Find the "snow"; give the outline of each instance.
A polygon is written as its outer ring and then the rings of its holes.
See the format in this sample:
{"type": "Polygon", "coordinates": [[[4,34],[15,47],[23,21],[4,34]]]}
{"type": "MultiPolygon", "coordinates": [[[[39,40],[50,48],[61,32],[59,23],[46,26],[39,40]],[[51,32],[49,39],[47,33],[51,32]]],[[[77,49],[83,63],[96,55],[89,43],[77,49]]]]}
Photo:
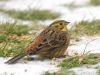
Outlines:
{"type": "Polygon", "coordinates": [[[4,14],[5,13],[0,13],[0,23],[12,22],[10,23],[14,22],[14,19],[10,17],[9,16],[4,14]]]}
{"type": "Polygon", "coordinates": [[[11,1],[7,1],[5,5],[4,3],[4,8],[9,9],[23,10],[31,8],[35,8],[44,9],[51,9],[59,7],[59,5],[66,4],[67,3],[68,4],[74,2],[76,4],[81,4],[82,5],[86,3],[87,2],[89,1],[85,0],[84,1],[82,0],[33,0],[35,1],[31,0],[23,0],[25,1],[21,0],[9,0],[11,1]]]}
{"type": "Polygon", "coordinates": [[[72,72],[73,70],[75,74],[78,75],[97,75],[96,71],[97,73],[97,71],[98,70],[94,69],[83,67],[78,67],[80,68],[75,68],[71,69],[72,72]]]}
{"type": "Polygon", "coordinates": [[[82,54],[84,52],[84,48],[86,52],[89,52],[90,50],[90,53],[100,53],[100,35],[98,35],[93,37],[91,36],[87,36],[81,37],[79,42],[72,43],[75,44],[68,47],[68,49],[69,55],[73,55],[75,53],[82,54]],[[87,43],[88,43],[87,48],[86,45],[87,43]],[[85,48],[86,46],[86,49],[85,48]]]}
{"type": "Polygon", "coordinates": [[[12,65],[5,64],[3,63],[9,59],[7,58],[8,59],[4,58],[0,58],[0,75],[5,75],[6,72],[6,75],[12,75],[10,74],[19,75],[39,75],[45,72],[46,71],[52,71],[53,72],[58,70],[59,69],[55,66],[57,65],[52,64],[52,61],[48,60],[40,61],[41,60],[29,61],[31,62],[27,61],[27,63],[24,63],[24,60],[21,61],[17,63],[12,65]]]}
{"type": "MultiPolygon", "coordinates": [[[[100,14],[99,16],[100,10],[100,6],[95,7],[91,6],[84,6],[88,4],[89,0],[33,0],[35,1],[31,0],[23,0],[25,1],[21,0],[11,0],[9,1],[5,1],[1,3],[0,4],[1,8],[3,8],[7,10],[17,10],[21,11],[31,9],[41,9],[39,10],[45,9],[55,11],[61,13],[61,17],[57,18],[60,19],[62,19],[70,21],[72,23],[78,22],[82,20],[89,20],[100,19],[100,14]],[[79,6],[78,8],[74,8],[73,10],[70,8],[62,6],[65,4],[71,4],[69,3],[74,3],[74,4],[79,6]],[[82,7],[80,7],[80,5],[85,5],[82,7]]],[[[5,19],[6,19],[6,17],[2,17],[0,20],[5,19]]],[[[48,19],[47,22],[45,22],[41,21],[44,23],[49,24],[48,19]]]]}

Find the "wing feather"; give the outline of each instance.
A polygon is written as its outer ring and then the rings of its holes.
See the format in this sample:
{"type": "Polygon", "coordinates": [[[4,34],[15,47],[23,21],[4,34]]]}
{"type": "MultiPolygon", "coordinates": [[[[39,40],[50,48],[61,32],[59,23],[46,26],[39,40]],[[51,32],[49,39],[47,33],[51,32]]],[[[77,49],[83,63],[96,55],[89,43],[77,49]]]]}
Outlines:
{"type": "Polygon", "coordinates": [[[49,50],[55,48],[56,48],[65,44],[66,42],[66,40],[65,33],[60,31],[61,30],[58,30],[54,28],[49,27],[41,33],[40,34],[37,38],[36,36],[36,40],[35,38],[31,45],[26,48],[26,51],[30,51],[29,52],[34,54],[35,53],[41,52],[45,50],[49,50]]]}

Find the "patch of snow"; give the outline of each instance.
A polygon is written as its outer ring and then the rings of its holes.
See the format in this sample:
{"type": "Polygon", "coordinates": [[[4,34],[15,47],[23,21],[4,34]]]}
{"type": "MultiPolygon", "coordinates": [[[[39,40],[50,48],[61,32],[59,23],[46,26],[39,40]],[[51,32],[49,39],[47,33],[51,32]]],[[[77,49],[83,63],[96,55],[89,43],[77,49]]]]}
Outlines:
{"type": "MultiPolygon", "coordinates": [[[[59,19],[63,19],[68,21],[72,23],[78,22],[82,20],[87,20],[100,19],[100,14],[99,16],[100,11],[100,7],[90,7],[92,6],[85,7],[81,7],[76,9],[76,7],[74,10],[70,10],[70,8],[64,7],[63,4],[68,4],[73,3],[78,5],[82,5],[88,3],[89,0],[83,0],[85,1],[81,0],[33,0],[35,1],[31,0],[23,0],[25,1],[21,0],[8,0],[10,1],[5,1],[2,3],[0,5],[2,5],[2,9],[3,8],[7,10],[13,10],[11,9],[17,10],[21,10],[34,9],[32,8],[37,9],[46,9],[59,12],[60,14],[61,12],[61,17],[57,18],[59,19]]],[[[48,24],[48,21],[44,21],[46,22],[42,22],[48,24]]],[[[4,19],[4,20],[7,18],[1,18],[4,19]]],[[[2,20],[0,18],[0,20],[1,22],[2,20]]]]}
{"type": "Polygon", "coordinates": [[[91,36],[81,37],[81,40],[80,41],[75,43],[75,44],[68,47],[69,56],[70,55],[74,55],[72,54],[76,53],[82,54],[84,52],[85,46],[86,48],[85,52],[86,50],[86,52],[90,51],[90,53],[100,53],[100,36],[98,35],[99,36],[89,37],[91,36]],[[88,43],[87,48],[86,45],[87,43],[88,43]],[[93,40],[93,41],[92,42],[92,40],[93,40]]]}
{"type": "Polygon", "coordinates": [[[40,75],[46,71],[52,71],[53,72],[58,70],[59,69],[55,66],[57,65],[51,64],[51,61],[50,60],[38,61],[40,60],[35,61],[37,60],[33,61],[35,60],[31,61],[29,61],[25,64],[22,60],[20,63],[18,63],[11,65],[5,64],[3,63],[9,59],[4,58],[0,58],[0,75],[5,75],[6,72],[6,75],[12,75],[10,74],[19,75],[40,75]]]}
{"type": "Polygon", "coordinates": [[[3,13],[0,13],[0,24],[5,23],[15,23],[15,22],[18,24],[25,25],[32,24],[34,22],[27,20],[18,20],[11,17],[3,13]],[[18,22],[16,22],[16,21],[17,21],[18,22]]]}
{"type": "Polygon", "coordinates": [[[85,20],[89,20],[90,21],[91,20],[100,19],[100,14],[99,16],[100,12],[100,11],[97,10],[100,10],[100,6],[96,7],[89,6],[87,7],[80,8],[74,9],[76,10],[72,12],[74,13],[72,13],[74,17],[74,18],[74,20],[75,18],[77,22],[78,21],[85,20]],[[77,18],[76,18],[75,17],[79,17],[77,18]],[[95,12],[94,13],[94,11],[95,11],[95,12]]]}
{"type": "Polygon", "coordinates": [[[78,68],[74,68],[70,70],[73,71],[74,71],[76,75],[97,75],[96,71],[97,73],[97,69],[88,68],[84,67],[80,67],[78,68]]]}
{"type": "MultiPolygon", "coordinates": [[[[76,8],[72,10],[70,8],[62,6],[64,5],[62,4],[68,4],[73,3],[79,5],[87,4],[89,0],[83,0],[85,1],[81,0],[33,0],[35,1],[31,0],[23,0],[25,1],[21,0],[8,0],[10,1],[5,1],[2,3],[0,5],[2,5],[2,9],[3,8],[7,10],[13,10],[11,9],[17,10],[21,10],[36,9],[45,9],[59,12],[60,14],[61,12],[61,17],[57,18],[59,19],[63,19],[71,22],[72,23],[78,22],[82,20],[87,20],[100,19],[100,14],[99,16],[100,11],[100,7],[91,7],[93,6],[84,7],[86,6],[78,8],[76,10],[76,8]]],[[[47,25],[48,21],[47,23],[46,21],[42,23],[45,23],[46,22],[47,25]]],[[[5,19],[4,17],[3,19],[5,19]]]]}
{"type": "Polygon", "coordinates": [[[84,0],[33,0],[35,1],[31,0],[23,0],[25,1],[21,0],[10,0],[9,2],[8,0],[4,6],[4,8],[9,9],[23,10],[31,8],[45,9],[53,9],[55,7],[59,7],[59,5],[65,4],[69,4],[73,2],[76,4],[81,4],[82,5],[87,3],[89,1],[87,0],[82,1],[84,0]]]}
{"type": "Polygon", "coordinates": [[[10,17],[9,16],[4,14],[5,13],[0,13],[0,23],[5,23],[10,22],[10,23],[14,22],[14,19],[10,17]]]}

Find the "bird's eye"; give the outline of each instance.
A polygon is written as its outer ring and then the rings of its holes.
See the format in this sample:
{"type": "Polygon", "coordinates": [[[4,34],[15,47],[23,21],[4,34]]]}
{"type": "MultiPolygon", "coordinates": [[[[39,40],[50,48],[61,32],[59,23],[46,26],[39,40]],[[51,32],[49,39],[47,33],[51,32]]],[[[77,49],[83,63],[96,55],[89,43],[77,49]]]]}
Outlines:
{"type": "Polygon", "coordinates": [[[59,23],[61,25],[64,23],[59,23]]]}

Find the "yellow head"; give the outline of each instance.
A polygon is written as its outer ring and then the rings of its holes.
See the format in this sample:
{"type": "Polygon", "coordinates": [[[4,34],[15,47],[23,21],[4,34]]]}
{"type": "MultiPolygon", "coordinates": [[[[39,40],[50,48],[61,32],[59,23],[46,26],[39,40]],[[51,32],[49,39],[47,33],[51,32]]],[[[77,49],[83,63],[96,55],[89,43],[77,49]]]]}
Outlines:
{"type": "Polygon", "coordinates": [[[49,26],[52,26],[62,31],[67,31],[67,25],[71,22],[69,22],[62,20],[58,20],[54,22],[49,26]]]}

